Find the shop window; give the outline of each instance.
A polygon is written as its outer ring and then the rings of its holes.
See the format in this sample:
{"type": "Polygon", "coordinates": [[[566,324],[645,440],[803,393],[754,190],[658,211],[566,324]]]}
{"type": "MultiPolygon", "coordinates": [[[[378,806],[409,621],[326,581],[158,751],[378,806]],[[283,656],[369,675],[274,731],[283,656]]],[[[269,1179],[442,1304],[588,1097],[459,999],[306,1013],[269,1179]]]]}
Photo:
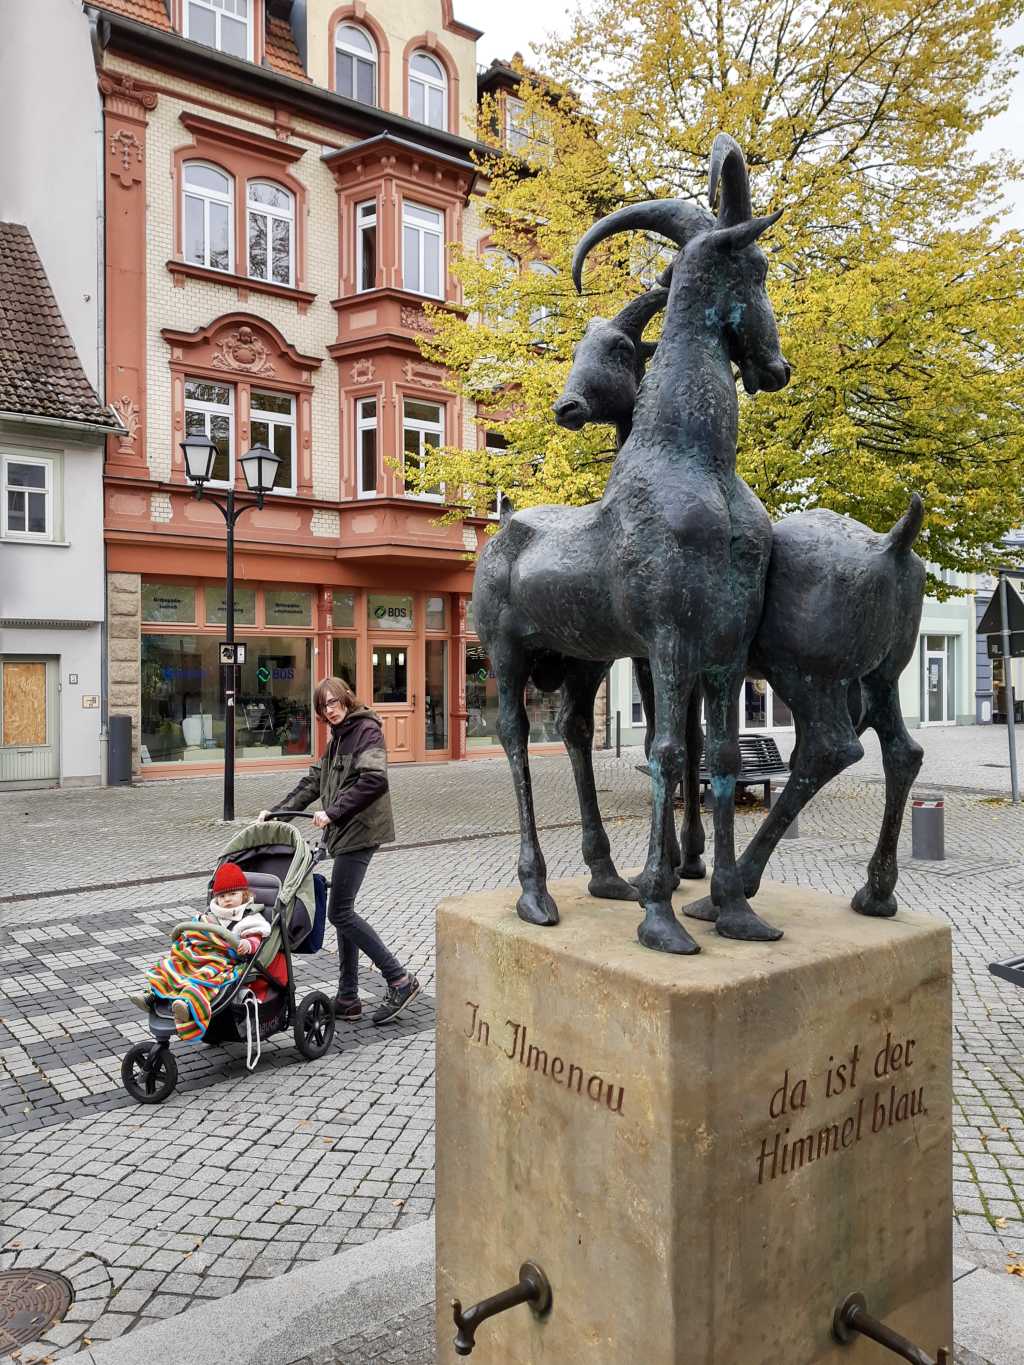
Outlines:
{"type": "Polygon", "coordinates": [[[333,642],[332,659],[332,672],[334,676],[342,678],[354,691],[358,692],[357,679],[357,640],[353,637],[335,637],[333,642]]]}
{"type": "Polygon", "coordinates": [[[3,491],[2,532],[4,536],[21,536],[42,541],[53,539],[53,461],[49,459],[17,456],[2,459],[3,491]]]}
{"type": "Polygon", "coordinates": [[[787,728],[793,725],[792,713],[782,698],[778,696],[765,680],[747,677],[744,686],[744,708],[743,727],[747,729],[760,729],[787,728]]]}
{"type": "MultiPolygon", "coordinates": [[[[500,746],[497,730],[498,702],[497,684],[487,651],[480,642],[467,641],[465,647],[465,667],[467,722],[467,748],[472,751],[500,746]]],[[[559,693],[541,693],[528,681],[525,692],[525,701],[529,724],[529,739],[531,743],[553,743],[561,740],[557,725],[559,693]]]]}
{"type": "Polygon", "coordinates": [[[445,630],[447,622],[447,599],[443,596],[427,597],[425,613],[425,625],[427,630],[445,630]]]}
{"type": "MultiPolygon", "coordinates": [[[[201,635],[143,634],[141,676],[143,762],[206,762],[224,759],[224,711],[217,637],[201,635]]],[[[262,637],[247,638],[247,658],[240,670],[236,717],[236,755],[240,758],[266,758],[310,755],[312,748],[312,645],[308,637],[262,637]]]]}
{"type": "Polygon", "coordinates": [[[228,486],[234,482],[234,387],[197,379],[185,379],[185,425],[186,435],[198,434],[207,436],[218,449],[213,465],[212,485],[228,486]]]}
{"type": "Polygon", "coordinates": [[[376,45],[365,30],[353,24],[345,23],[337,28],[335,38],[335,93],[374,107],[378,102],[378,54],[376,45]]]}
{"type": "Polygon", "coordinates": [[[252,60],[252,20],[251,7],[255,0],[186,0],[185,15],[185,36],[229,55],[244,59],[252,60]]]}
{"type": "Polygon", "coordinates": [[[335,590],[333,594],[332,617],[332,623],[335,628],[355,629],[355,594],[350,591],[335,590]]]}
{"type": "Polygon", "coordinates": [[[357,291],[361,292],[376,288],[377,282],[377,204],[375,200],[359,204],[356,208],[356,269],[357,291]]]}
{"type": "Polygon", "coordinates": [[[47,694],[47,666],[45,661],[0,660],[0,673],[2,680],[0,687],[0,745],[6,747],[29,748],[42,748],[46,746],[49,736],[47,694]]]}
{"type": "Polygon", "coordinates": [[[646,724],[646,720],[640,691],[637,680],[635,667],[631,662],[631,722],[633,726],[642,726],[646,724]]]}
{"type": "Polygon", "coordinates": [[[202,162],[186,162],[183,171],[184,219],[184,239],[185,259],[193,264],[227,272],[233,271],[233,180],[218,167],[202,162]]]}
{"type": "MultiPolygon", "coordinates": [[[[440,448],[444,442],[444,411],[440,405],[406,399],[403,406],[403,468],[409,470],[417,470],[422,468],[427,450],[440,448]]],[[[440,501],[445,490],[442,484],[436,484],[424,490],[406,488],[406,496],[440,501]]]]}
{"type": "Polygon", "coordinates": [[[407,202],[403,202],[403,285],[406,290],[436,298],[443,297],[442,285],[444,216],[441,211],[407,202]]]}
{"type": "Polygon", "coordinates": [[[413,597],[409,596],[382,594],[369,594],[367,598],[368,627],[375,630],[393,630],[410,631],[414,629],[413,597]]]}
{"type": "Polygon", "coordinates": [[[440,62],[426,52],[418,51],[412,55],[409,65],[409,117],[415,121],[439,129],[447,129],[447,76],[440,62]]]}
{"type": "Polygon", "coordinates": [[[248,187],[248,273],[250,277],[290,287],[294,282],[294,237],[295,199],[289,191],[270,181],[250,181],[248,187]]]}
{"type": "Polygon", "coordinates": [[[277,589],[266,589],[264,593],[265,625],[272,626],[310,627],[312,623],[312,593],[307,590],[277,589]]]}
{"type": "Polygon", "coordinates": [[[194,586],[177,585],[155,582],[143,582],[141,593],[142,622],[155,623],[196,624],[196,590],[194,586]]]}
{"type": "Polygon", "coordinates": [[[359,497],[372,497],[378,493],[378,436],[377,403],[376,399],[363,399],[356,403],[356,437],[358,492],[359,497]]]}
{"type": "Polygon", "coordinates": [[[272,450],[281,460],[274,488],[275,492],[294,492],[296,473],[295,447],[296,426],[294,398],[288,395],[253,390],[250,399],[250,428],[252,444],[265,446],[272,450]]]}
{"type": "MultiPolygon", "coordinates": [[[[234,591],[234,614],[236,626],[254,626],[256,622],[256,589],[241,587],[236,584],[234,591]]],[[[207,586],[204,591],[205,605],[205,620],[207,625],[225,625],[227,619],[226,592],[223,587],[207,586]]]]}
{"type": "Polygon", "coordinates": [[[407,650],[403,647],[379,645],[372,650],[373,693],[372,698],[374,704],[407,704],[409,699],[407,650]]]}
{"type": "Polygon", "coordinates": [[[427,640],[425,644],[425,747],[427,751],[447,750],[448,746],[448,645],[446,641],[427,640]]]}

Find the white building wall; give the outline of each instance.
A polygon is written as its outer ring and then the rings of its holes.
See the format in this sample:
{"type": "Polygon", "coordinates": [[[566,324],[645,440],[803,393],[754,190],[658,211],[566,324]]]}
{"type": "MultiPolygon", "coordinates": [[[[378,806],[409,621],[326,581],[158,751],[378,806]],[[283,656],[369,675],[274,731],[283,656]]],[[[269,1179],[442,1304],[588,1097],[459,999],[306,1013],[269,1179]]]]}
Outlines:
{"type": "Polygon", "coordinates": [[[103,389],[99,303],[101,298],[100,219],[98,158],[102,155],[101,114],[88,24],[79,0],[10,0],[2,6],[3,34],[0,43],[0,88],[4,95],[4,129],[0,144],[0,220],[22,223],[29,228],[88,378],[102,397],[103,389]]]}

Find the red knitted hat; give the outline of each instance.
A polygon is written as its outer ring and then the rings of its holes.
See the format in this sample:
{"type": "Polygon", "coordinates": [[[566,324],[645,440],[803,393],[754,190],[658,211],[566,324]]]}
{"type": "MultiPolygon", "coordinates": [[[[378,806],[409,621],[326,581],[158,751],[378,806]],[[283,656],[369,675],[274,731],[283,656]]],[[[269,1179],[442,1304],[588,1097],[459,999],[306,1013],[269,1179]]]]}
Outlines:
{"type": "Polygon", "coordinates": [[[237,864],[229,861],[222,864],[216,871],[212,885],[212,890],[214,895],[240,890],[248,890],[248,884],[245,874],[237,864]]]}

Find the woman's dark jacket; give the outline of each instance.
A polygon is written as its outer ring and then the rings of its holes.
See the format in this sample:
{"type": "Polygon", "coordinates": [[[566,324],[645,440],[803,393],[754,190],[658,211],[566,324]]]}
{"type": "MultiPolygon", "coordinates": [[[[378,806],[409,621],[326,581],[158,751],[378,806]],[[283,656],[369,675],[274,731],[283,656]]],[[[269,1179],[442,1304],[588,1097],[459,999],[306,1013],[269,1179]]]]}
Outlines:
{"type": "Polygon", "coordinates": [[[358,707],[348,713],[343,721],[332,729],[332,739],[321,761],[313,764],[304,778],[279,804],[279,808],[304,809],[316,799],[331,821],[323,836],[329,856],[394,841],[395,833],[388,786],[386,747],[379,718],[366,707],[358,707]]]}

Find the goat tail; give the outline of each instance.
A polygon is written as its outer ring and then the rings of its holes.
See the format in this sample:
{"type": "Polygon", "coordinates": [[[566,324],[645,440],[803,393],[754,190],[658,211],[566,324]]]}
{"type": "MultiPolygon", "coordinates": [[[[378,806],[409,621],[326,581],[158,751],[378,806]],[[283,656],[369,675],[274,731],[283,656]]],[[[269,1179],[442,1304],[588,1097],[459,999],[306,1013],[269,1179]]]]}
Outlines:
{"type": "Polygon", "coordinates": [[[923,522],[924,510],[923,500],[917,492],[912,492],[909,508],[902,518],[897,521],[886,535],[886,549],[891,549],[898,553],[909,551],[916,540],[923,522]]]}

